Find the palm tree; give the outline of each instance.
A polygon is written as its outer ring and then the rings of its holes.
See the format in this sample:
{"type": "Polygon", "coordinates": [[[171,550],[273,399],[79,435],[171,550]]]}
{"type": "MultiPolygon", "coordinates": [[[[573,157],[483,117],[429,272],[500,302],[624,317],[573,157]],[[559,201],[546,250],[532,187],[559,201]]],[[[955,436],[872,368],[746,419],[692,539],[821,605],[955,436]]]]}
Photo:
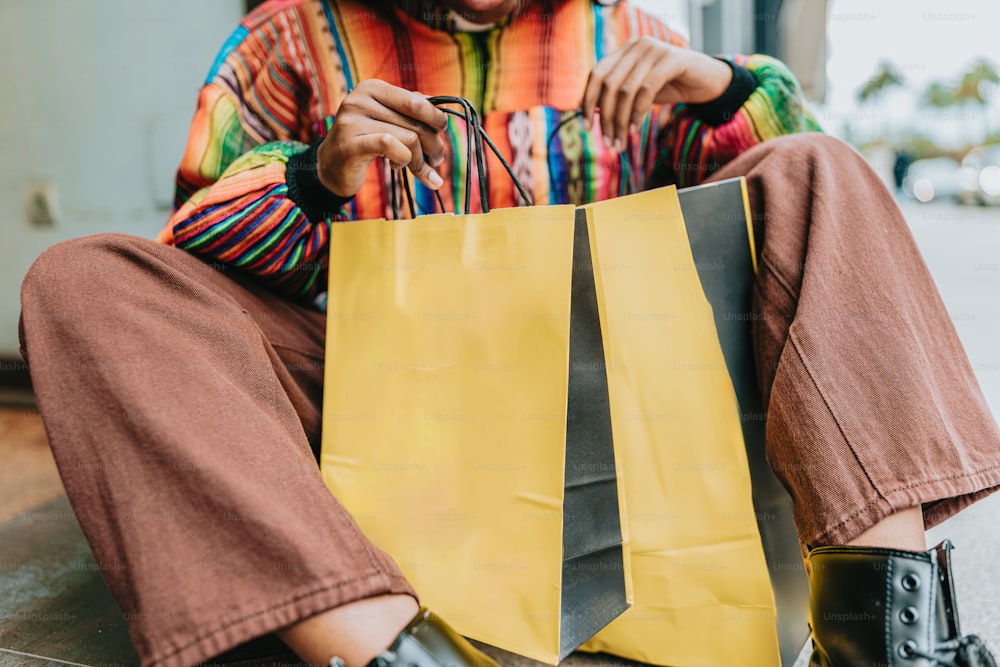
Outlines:
{"type": "Polygon", "coordinates": [[[904,85],[904,79],[895,69],[892,63],[886,60],[881,60],[878,65],[874,74],[868,78],[858,91],[857,96],[859,102],[864,103],[880,99],[886,90],[895,87],[904,85]]]}
{"type": "Polygon", "coordinates": [[[993,64],[984,58],[980,58],[973,63],[963,75],[955,94],[957,101],[962,104],[975,104],[979,106],[984,120],[984,137],[990,134],[988,109],[990,94],[989,88],[1000,83],[1000,76],[993,64]]]}
{"type": "Polygon", "coordinates": [[[924,92],[921,102],[922,106],[944,109],[955,105],[959,103],[956,89],[949,85],[939,82],[932,82],[924,92]]]}
{"type": "MultiPolygon", "coordinates": [[[[896,87],[902,87],[905,83],[902,75],[898,73],[890,61],[882,60],[878,64],[874,73],[864,82],[857,92],[857,99],[862,104],[874,103],[877,107],[884,97],[887,90],[896,87]]],[[[886,133],[887,122],[883,119],[883,137],[886,133]]]]}
{"type": "Polygon", "coordinates": [[[920,102],[921,106],[939,110],[944,110],[955,106],[962,105],[963,101],[958,96],[958,90],[955,86],[937,81],[930,84],[924,91],[921,97],[920,102]]]}

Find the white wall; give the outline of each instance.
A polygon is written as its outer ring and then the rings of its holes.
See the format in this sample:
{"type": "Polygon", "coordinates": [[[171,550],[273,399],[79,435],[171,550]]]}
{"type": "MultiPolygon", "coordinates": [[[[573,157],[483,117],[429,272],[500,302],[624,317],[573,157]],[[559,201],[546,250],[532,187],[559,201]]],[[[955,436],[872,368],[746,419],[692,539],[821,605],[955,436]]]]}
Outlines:
{"type": "Polygon", "coordinates": [[[197,93],[220,46],[242,18],[242,0],[0,0],[0,281],[0,356],[16,355],[20,281],[33,260],[45,248],[60,240],[105,231],[121,231],[143,236],[153,236],[166,219],[173,174],[183,151],[187,125],[194,111],[197,93]],[[26,188],[41,181],[54,184],[62,219],[52,228],[29,226],[25,212],[26,188]]]}
{"type": "Polygon", "coordinates": [[[753,15],[754,11],[754,0],[629,0],[635,5],[658,17],[687,38],[692,48],[699,50],[707,50],[712,53],[752,53],[754,45],[753,15]]]}
{"type": "Polygon", "coordinates": [[[684,35],[686,39],[690,38],[689,0],[629,0],[631,4],[641,8],[651,15],[666,23],[671,29],[676,30],[684,35]]]}

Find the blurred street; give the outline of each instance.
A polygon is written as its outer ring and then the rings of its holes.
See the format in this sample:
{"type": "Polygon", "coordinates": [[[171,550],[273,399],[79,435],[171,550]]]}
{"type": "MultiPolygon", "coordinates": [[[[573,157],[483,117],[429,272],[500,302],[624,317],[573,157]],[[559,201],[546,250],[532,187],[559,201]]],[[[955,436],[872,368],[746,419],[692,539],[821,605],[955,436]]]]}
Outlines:
{"type": "MultiPolygon", "coordinates": [[[[946,203],[919,204],[903,201],[902,207],[953,320],[994,415],[1000,419],[1000,271],[1000,208],[969,207],[946,203]]],[[[1000,535],[1000,495],[994,495],[931,531],[927,543],[932,546],[946,537],[955,543],[956,577],[964,632],[981,635],[995,652],[1000,651],[1000,535]]]]}
{"type": "Polygon", "coordinates": [[[904,199],[901,206],[955,324],[994,415],[1000,415],[1000,333],[1000,207],[961,206],[949,203],[920,204],[904,199]]]}

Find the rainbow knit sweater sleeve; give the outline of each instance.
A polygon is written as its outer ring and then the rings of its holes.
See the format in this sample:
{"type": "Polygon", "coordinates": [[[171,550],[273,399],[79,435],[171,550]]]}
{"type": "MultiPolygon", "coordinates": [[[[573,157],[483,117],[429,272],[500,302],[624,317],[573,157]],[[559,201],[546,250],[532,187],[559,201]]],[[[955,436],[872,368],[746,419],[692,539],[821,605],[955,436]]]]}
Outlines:
{"type": "Polygon", "coordinates": [[[681,186],[698,184],[738,155],[761,142],[787,134],[822,131],[820,126],[808,109],[798,81],[781,61],[763,55],[724,57],[730,62],[746,68],[757,81],[757,86],[736,112],[727,116],[725,122],[713,124],[695,109],[681,103],[668,109],[662,124],[657,158],[661,167],[670,174],[669,180],[681,186]]]}
{"type": "Polygon", "coordinates": [[[324,135],[328,126],[321,120],[311,123],[307,107],[303,108],[321,82],[305,75],[311,64],[304,46],[297,49],[292,41],[316,32],[326,18],[294,14],[305,3],[273,0],[245,18],[223,46],[202,89],[182,160],[177,173],[174,212],[156,239],[244,271],[278,291],[293,297],[307,298],[324,288],[328,220],[338,214],[332,195],[328,213],[311,221],[291,195],[288,170],[294,157],[309,153],[309,143],[324,135]]]}
{"type": "MultiPolygon", "coordinates": [[[[241,270],[291,298],[309,300],[325,288],[329,226],[332,222],[393,216],[388,164],[374,160],[362,189],[346,203],[316,185],[315,148],[334,123],[341,99],[361,81],[372,77],[430,95],[458,95],[472,100],[481,113],[485,129],[509,161],[536,203],[588,203],[660,183],[697,184],[747,148],[782,134],[820,129],[807,110],[797,81],[782,63],[764,56],[728,56],[744,87],[733,104],[661,107],[639,125],[622,157],[605,149],[598,125],[588,134],[579,123],[565,123],[576,111],[590,70],[602,57],[631,39],[648,35],[683,47],[683,40],[659,22],[622,1],[610,7],[590,0],[522,0],[509,18],[490,31],[472,34],[458,31],[436,0],[400,0],[396,21],[387,20],[358,0],[269,0],[245,18],[223,46],[202,89],[177,178],[175,210],[157,239],[241,270]]],[[[446,158],[439,171],[446,182],[440,191],[448,211],[460,210],[465,198],[465,128],[453,117],[445,134],[446,158]]],[[[489,158],[489,200],[493,208],[525,204],[495,159],[489,158]]],[[[411,179],[418,214],[437,211],[435,194],[411,179]]],[[[473,213],[478,211],[478,183],[473,183],[473,213]]]]}

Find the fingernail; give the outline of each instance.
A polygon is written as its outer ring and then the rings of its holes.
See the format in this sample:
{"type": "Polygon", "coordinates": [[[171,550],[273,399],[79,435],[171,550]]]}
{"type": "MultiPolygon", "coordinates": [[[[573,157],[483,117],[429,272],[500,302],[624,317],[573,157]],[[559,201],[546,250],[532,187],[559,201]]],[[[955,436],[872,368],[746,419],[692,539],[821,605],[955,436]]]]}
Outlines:
{"type": "Polygon", "coordinates": [[[437,167],[441,165],[444,161],[444,155],[438,155],[440,156],[432,157],[431,162],[432,166],[437,167]]]}
{"type": "Polygon", "coordinates": [[[604,144],[607,150],[612,150],[612,145],[611,140],[606,134],[603,138],[603,140],[604,144]]]}
{"type": "Polygon", "coordinates": [[[590,132],[591,128],[591,121],[590,119],[585,117],[583,120],[583,127],[586,132],[590,132]]]}
{"type": "Polygon", "coordinates": [[[637,131],[637,126],[635,122],[631,122],[629,126],[629,130],[630,134],[635,134],[637,131]]]}
{"type": "Polygon", "coordinates": [[[433,189],[439,189],[443,184],[443,180],[441,176],[435,171],[431,170],[428,177],[433,189]]]}
{"type": "Polygon", "coordinates": [[[620,153],[623,151],[624,147],[624,143],[622,139],[618,137],[615,141],[615,151],[616,153],[620,153]]]}

